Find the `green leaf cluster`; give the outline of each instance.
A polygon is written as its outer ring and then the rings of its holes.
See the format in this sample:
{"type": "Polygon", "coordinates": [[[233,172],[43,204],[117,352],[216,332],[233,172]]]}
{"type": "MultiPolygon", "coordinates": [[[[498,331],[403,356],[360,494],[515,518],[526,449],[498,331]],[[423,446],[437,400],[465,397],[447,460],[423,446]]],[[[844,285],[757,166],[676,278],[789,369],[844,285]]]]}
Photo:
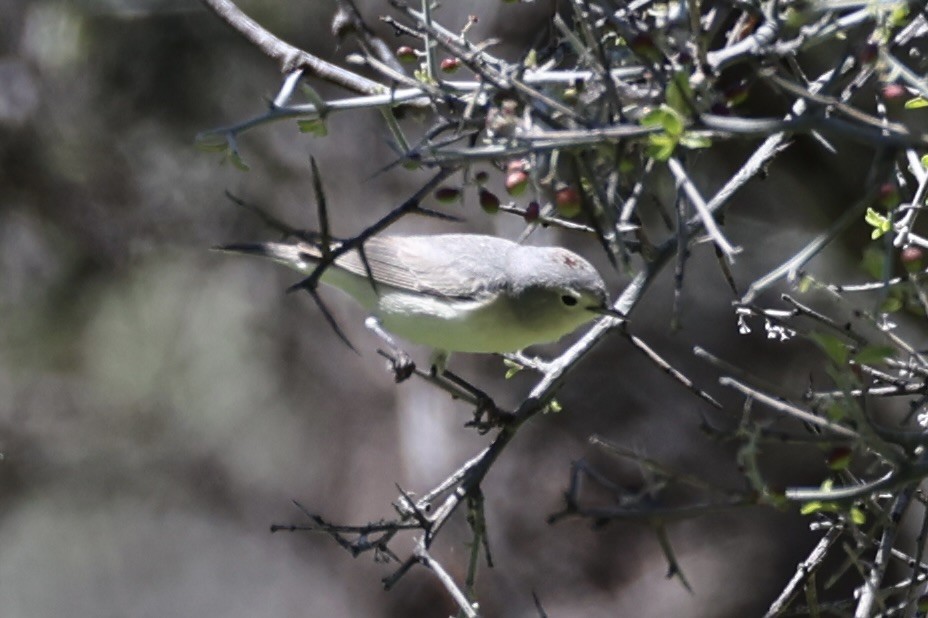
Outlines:
{"type": "Polygon", "coordinates": [[[691,149],[705,148],[711,146],[711,140],[705,136],[690,132],[685,132],[684,116],[679,112],[669,105],[661,105],[660,107],[649,112],[640,121],[643,126],[654,126],[663,128],[663,132],[649,135],[648,155],[659,161],[667,161],[673,154],[678,144],[691,149]]]}
{"type": "Polygon", "coordinates": [[[884,216],[872,208],[868,208],[865,217],[865,222],[874,228],[871,233],[871,238],[875,240],[887,233],[892,229],[892,223],[890,219],[884,216]]]}
{"type": "MultiPolygon", "coordinates": [[[[866,521],[866,514],[857,506],[846,507],[839,503],[835,502],[814,500],[804,503],[800,509],[801,515],[809,515],[820,512],[829,513],[843,513],[856,525],[863,525],[866,521]]],[[[822,491],[827,492],[833,488],[833,480],[828,479],[821,484],[822,491]]]]}
{"type": "Polygon", "coordinates": [[[223,162],[227,161],[241,171],[249,171],[250,167],[245,163],[234,144],[234,140],[222,133],[204,133],[196,137],[195,142],[196,147],[201,150],[207,152],[224,152],[223,162]]]}

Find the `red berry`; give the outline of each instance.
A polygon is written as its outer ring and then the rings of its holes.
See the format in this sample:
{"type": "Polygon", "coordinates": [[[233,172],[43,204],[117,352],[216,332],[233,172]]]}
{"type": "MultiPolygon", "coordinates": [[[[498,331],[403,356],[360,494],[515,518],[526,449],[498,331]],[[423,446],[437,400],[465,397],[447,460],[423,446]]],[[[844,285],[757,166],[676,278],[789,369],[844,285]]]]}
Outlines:
{"type": "Polygon", "coordinates": [[[526,167],[525,161],[521,159],[513,159],[508,162],[506,168],[507,175],[509,173],[525,171],[526,167]]]}
{"type": "Polygon", "coordinates": [[[895,83],[888,83],[883,85],[882,90],[882,95],[885,100],[896,100],[906,96],[907,91],[902,85],[895,83]]]}
{"type": "Polygon", "coordinates": [[[457,58],[449,57],[442,60],[440,64],[440,68],[443,72],[448,73],[452,73],[456,71],[461,65],[461,61],[457,58]]]}
{"type": "Polygon", "coordinates": [[[851,448],[847,446],[839,446],[832,449],[826,456],[826,465],[832,470],[842,470],[846,469],[850,462],[853,453],[851,448]]]}
{"type": "Polygon", "coordinates": [[[523,171],[516,171],[508,174],[505,181],[505,186],[508,193],[513,196],[521,195],[525,190],[528,184],[529,177],[527,173],[523,171]]]}
{"type": "Polygon", "coordinates": [[[888,209],[893,209],[899,204],[900,200],[897,184],[891,182],[886,182],[881,185],[878,190],[878,198],[881,204],[888,209]]]}
{"type": "Polygon", "coordinates": [[[531,201],[527,206],[523,216],[525,221],[528,223],[532,223],[538,220],[540,216],[540,204],[536,201],[531,201]]]}
{"type": "Polygon", "coordinates": [[[489,214],[494,214],[498,212],[500,207],[500,200],[495,194],[485,189],[480,189],[479,194],[479,203],[482,209],[489,214]]]}
{"type": "Polygon", "coordinates": [[[876,60],[879,52],[879,45],[874,42],[868,42],[859,49],[858,54],[858,60],[864,64],[871,64],[876,60]]]}
{"type": "Polygon", "coordinates": [[[406,63],[411,63],[415,62],[419,58],[416,52],[411,46],[400,46],[396,51],[396,56],[401,62],[406,63]]]}
{"type": "Polygon", "coordinates": [[[911,272],[921,271],[923,263],[924,253],[923,248],[913,245],[909,245],[904,248],[900,255],[900,259],[907,270],[911,272]]]}
{"type": "Polygon", "coordinates": [[[580,214],[581,210],[581,197],[578,191],[572,186],[567,185],[557,189],[555,193],[555,206],[559,214],[566,218],[573,218],[580,214]]]}

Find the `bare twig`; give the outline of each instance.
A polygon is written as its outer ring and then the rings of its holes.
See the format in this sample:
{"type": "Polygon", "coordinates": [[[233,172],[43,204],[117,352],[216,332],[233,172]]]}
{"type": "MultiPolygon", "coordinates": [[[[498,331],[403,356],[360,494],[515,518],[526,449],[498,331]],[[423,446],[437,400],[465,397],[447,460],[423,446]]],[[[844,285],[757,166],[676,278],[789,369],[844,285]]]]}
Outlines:
{"type": "Polygon", "coordinates": [[[803,584],[809,585],[808,580],[817,571],[840,536],[843,530],[840,526],[835,526],[828,529],[826,533],[821,537],[806,559],[798,564],[796,571],[791,579],[770,606],[765,614],[765,618],[773,618],[781,615],[796,595],[803,584]]]}
{"type": "Polygon", "coordinates": [[[287,43],[272,34],[245,14],[230,0],[200,0],[221,19],[247,39],[253,45],[263,53],[277,62],[282,73],[289,73],[296,69],[302,69],[311,74],[355,92],[370,94],[382,93],[386,88],[379,84],[336,65],[332,64],[287,43]]]}

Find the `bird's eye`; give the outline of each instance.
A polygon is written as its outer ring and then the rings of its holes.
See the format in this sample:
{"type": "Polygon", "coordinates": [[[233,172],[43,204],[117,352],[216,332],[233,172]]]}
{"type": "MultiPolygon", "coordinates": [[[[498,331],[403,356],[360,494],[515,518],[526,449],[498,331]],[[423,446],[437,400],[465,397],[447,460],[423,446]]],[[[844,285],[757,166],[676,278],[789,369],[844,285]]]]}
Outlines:
{"type": "Polygon", "coordinates": [[[565,294],[561,296],[561,300],[564,305],[570,307],[574,306],[578,303],[578,299],[573,296],[565,294]]]}

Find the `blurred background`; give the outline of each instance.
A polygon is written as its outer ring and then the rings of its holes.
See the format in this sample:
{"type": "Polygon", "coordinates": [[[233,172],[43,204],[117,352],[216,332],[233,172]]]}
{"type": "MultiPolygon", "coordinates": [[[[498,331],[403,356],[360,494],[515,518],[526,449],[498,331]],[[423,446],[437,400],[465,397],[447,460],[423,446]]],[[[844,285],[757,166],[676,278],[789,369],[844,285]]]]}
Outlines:
{"type": "MultiPolygon", "coordinates": [[[[471,410],[418,380],[395,386],[358,309],[336,292],[325,297],[361,355],[343,346],[306,295],[283,293],[297,277],[269,263],[211,253],[215,243],[275,238],[260,220],[223,197],[227,190],[301,228],[316,225],[308,157],[319,160],[335,233],[351,236],[409,196],[428,175],[397,168],[378,173],[395,156],[376,111],[334,115],[326,139],[302,135],[287,121],[243,134],[239,147],[251,170],[244,173],[193,147],[196,133],[258,114],[279,85],[278,69],[198,4],[180,0],[0,2],[0,453],[0,613],[6,618],[69,616],[445,616],[455,610],[445,592],[425,569],[414,569],[389,593],[379,583],[394,567],[351,556],[323,534],[268,532],[271,523],[307,523],[292,499],[333,522],[360,524],[392,515],[398,487],[424,493],[490,441],[464,426],[471,410]]],[[[694,595],[671,578],[656,538],[646,526],[622,522],[598,530],[579,518],[548,526],[545,518],[562,507],[571,461],[586,458],[617,480],[634,485],[639,474],[587,444],[593,433],[726,487],[741,488],[734,445],[712,441],[699,428],[705,406],[617,336],[604,342],[580,366],[559,396],[564,412],[537,417],[519,435],[484,483],[493,569],[482,569],[477,587],[486,616],[535,616],[534,591],[551,616],[759,616],[783,586],[813,540],[798,514],[753,507],[670,525],[670,538],[694,595]]],[[[749,248],[734,266],[742,287],[802,246],[859,192],[868,159],[849,145],[839,164],[810,142],[802,140],[736,198],[725,225],[730,239],[749,248]]],[[[815,365],[807,341],[768,342],[762,328],[740,336],[711,247],[696,247],[687,275],[681,328],[671,332],[672,273],[668,271],[632,317],[631,330],[725,402],[713,372],[690,354],[697,344],[780,384],[806,385],[815,365]]],[[[517,59],[549,25],[552,2],[512,5],[482,0],[440,9],[443,22],[463,25],[466,12],[480,16],[471,38],[502,37],[502,56],[517,59]]],[[[239,6],[279,37],[326,58],[345,55],[327,28],[334,6],[325,3],[241,1],[239,6]]],[[[483,214],[472,191],[460,204],[439,206],[467,220],[460,224],[404,219],[394,231],[477,231],[515,238],[524,226],[518,218],[483,214]]],[[[500,358],[459,355],[451,366],[509,406],[521,400],[535,382],[527,371],[507,381],[500,358]]],[[[820,457],[782,448],[765,459],[770,478],[797,485],[818,484],[825,470],[820,457]]],[[[739,166],[750,146],[734,144],[693,162],[705,187],[716,187],[739,166]]],[[[531,241],[569,245],[602,268],[614,294],[629,278],[610,270],[593,239],[547,229],[531,241]]],[[[466,566],[468,529],[459,515],[434,550],[459,581],[466,566]]],[[[827,255],[814,263],[823,279],[856,277],[853,260],[827,255]]],[[[373,0],[358,4],[371,23],[389,7],[373,0]]],[[[422,362],[427,351],[410,348],[422,362]]]]}

